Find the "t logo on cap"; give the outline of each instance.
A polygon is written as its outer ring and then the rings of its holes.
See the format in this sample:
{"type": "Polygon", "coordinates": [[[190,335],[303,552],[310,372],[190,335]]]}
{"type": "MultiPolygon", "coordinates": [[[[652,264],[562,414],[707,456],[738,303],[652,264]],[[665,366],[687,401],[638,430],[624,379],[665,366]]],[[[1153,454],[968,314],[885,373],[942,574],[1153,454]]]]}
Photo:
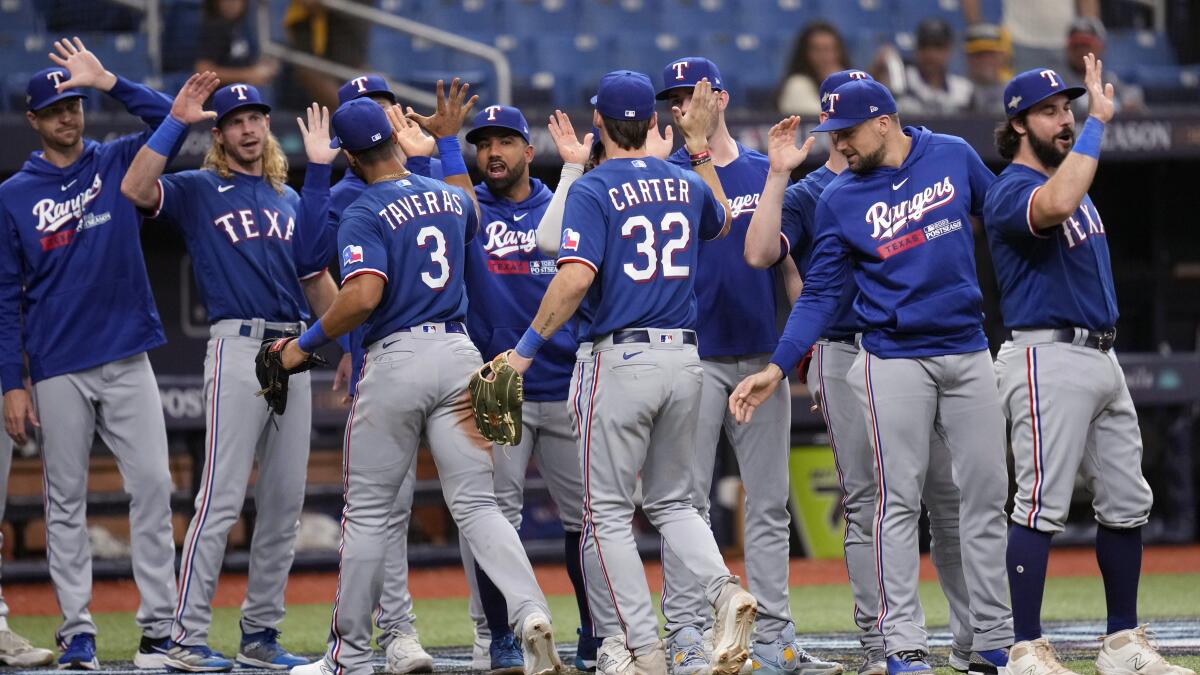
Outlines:
{"type": "Polygon", "coordinates": [[[363,93],[367,91],[365,85],[368,79],[368,76],[360,76],[355,78],[351,81],[356,87],[359,93],[363,93]]]}
{"type": "Polygon", "coordinates": [[[502,110],[502,106],[495,105],[484,108],[488,115],[487,120],[490,121],[495,121],[497,113],[502,110]]]}
{"type": "Polygon", "coordinates": [[[868,74],[862,71],[853,70],[855,71],[851,71],[847,74],[850,79],[854,79],[858,80],[863,79],[870,79],[868,74]]]}
{"type": "Polygon", "coordinates": [[[54,70],[47,73],[47,78],[53,81],[55,88],[56,88],[60,85],[62,80],[65,75],[62,71],[54,70]]]}
{"type": "Polygon", "coordinates": [[[1046,69],[1040,72],[1040,76],[1049,80],[1050,86],[1056,88],[1060,86],[1057,74],[1054,70],[1046,69]]]}
{"type": "Polygon", "coordinates": [[[686,61],[681,61],[675,63],[670,66],[675,71],[676,75],[675,80],[685,80],[684,72],[690,64],[686,61]]]}
{"type": "Polygon", "coordinates": [[[830,93],[828,96],[828,104],[829,104],[827,112],[831,114],[835,112],[835,108],[837,101],[840,97],[840,95],[836,93],[830,93]]]}
{"type": "Polygon", "coordinates": [[[237,93],[237,100],[242,101],[247,100],[246,91],[247,93],[247,85],[242,84],[238,84],[230,87],[231,90],[237,93]]]}

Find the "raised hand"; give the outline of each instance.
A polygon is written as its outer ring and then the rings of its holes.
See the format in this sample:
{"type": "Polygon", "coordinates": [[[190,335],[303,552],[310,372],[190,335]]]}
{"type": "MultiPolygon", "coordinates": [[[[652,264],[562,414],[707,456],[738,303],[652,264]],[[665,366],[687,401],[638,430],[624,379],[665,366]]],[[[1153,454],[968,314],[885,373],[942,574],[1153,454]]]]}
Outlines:
{"type": "MultiPolygon", "coordinates": [[[[388,115],[389,121],[393,124],[393,129],[401,148],[407,157],[428,157],[432,156],[436,147],[436,142],[434,138],[424,133],[416,122],[408,118],[398,105],[392,105],[396,112],[388,115]]],[[[409,106],[406,111],[413,114],[413,109],[409,106]]]]}
{"type": "Polygon", "coordinates": [[[672,106],[671,112],[675,123],[680,128],[689,151],[693,153],[700,152],[707,148],[707,137],[710,126],[718,114],[718,100],[707,78],[703,78],[695,86],[688,111],[685,115],[678,106],[672,106]]]}
{"type": "Polygon", "coordinates": [[[54,44],[57,53],[53,52],[49,53],[49,57],[56,65],[67,69],[70,77],[57,85],[57,90],[61,92],[69,88],[80,87],[90,87],[105,91],[111,90],[117,80],[115,74],[105,69],[96,55],[87,49],[81,39],[75,36],[72,40],[64,39],[58,40],[54,44]]]}
{"type": "Polygon", "coordinates": [[[645,148],[648,155],[659,159],[666,160],[670,155],[674,149],[673,140],[673,129],[671,125],[666,125],[665,130],[660,131],[656,126],[648,130],[645,148]]]}
{"type": "Polygon", "coordinates": [[[331,134],[330,129],[330,115],[327,107],[320,106],[314,101],[306,111],[307,125],[304,119],[298,117],[297,121],[303,141],[307,158],[310,163],[319,164],[329,164],[337,157],[339,150],[330,147],[331,134]]]}
{"type": "Polygon", "coordinates": [[[436,110],[432,116],[424,116],[410,110],[406,116],[431,134],[436,138],[455,136],[459,133],[468,115],[478,99],[477,95],[466,99],[470,84],[464,83],[460,84],[459,78],[454,78],[450,84],[448,93],[444,92],[444,83],[439,79],[436,84],[436,110]]]}
{"type": "Polygon", "coordinates": [[[801,147],[796,147],[796,139],[800,121],[799,116],[790,116],[771,127],[768,133],[768,155],[770,166],[770,171],[778,173],[790,173],[804,162],[814,142],[814,137],[809,136],[801,147]]]}
{"type": "Polygon", "coordinates": [[[739,424],[749,423],[756,408],[769,398],[783,379],[782,374],[777,366],[770,364],[765,369],[747,377],[739,383],[729,398],[729,409],[734,415],[739,424]]]}
{"type": "Polygon", "coordinates": [[[590,156],[593,139],[592,133],[586,133],[581,143],[577,138],[568,115],[556,109],[553,115],[549,116],[548,130],[564,163],[585,164],[590,156]]]}
{"type": "Polygon", "coordinates": [[[175,98],[171,110],[171,116],[185,124],[192,124],[207,119],[216,119],[216,112],[203,110],[203,105],[217,88],[221,82],[214,73],[208,70],[202,73],[196,73],[189,77],[175,98]]]}
{"type": "Polygon", "coordinates": [[[1102,80],[1102,61],[1096,58],[1094,54],[1090,53],[1084,56],[1085,72],[1084,83],[1088,93],[1088,115],[1106,123],[1114,117],[1114,100],[1115,94],[1112,82],[1104,84],[1102,80]]]}

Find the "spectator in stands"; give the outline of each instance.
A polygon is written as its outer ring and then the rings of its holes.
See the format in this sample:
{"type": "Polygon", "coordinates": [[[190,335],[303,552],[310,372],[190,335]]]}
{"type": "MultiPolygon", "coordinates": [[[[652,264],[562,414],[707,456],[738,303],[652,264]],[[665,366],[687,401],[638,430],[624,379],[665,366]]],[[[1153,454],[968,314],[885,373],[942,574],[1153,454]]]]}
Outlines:
{"type": "MultiPolygon", "coordinates": [[[[357,71],[368,70],[368,44],[370,27],[367,22],[323,7],[322,0],[292,0],[284,17],[284,25],[288,32],[289,42],[293,48],[352,68],[357,71]]],[[[338,107],[338,90],[341,80],[308,68],[297,67],[294,71],[295,80],[310,96],[303,101],[315,100],[332,111],[338,107]]],[[[355,3],[369,6],[373,5],[373,0],[350,0],[355,3]]]]}
{"type": "Polygon", "coordinates": [[[889,83],[897,101],[898,110],[903,114],[933,114],[950,115],[965,112],[971,106],[972,86],[968,78],[949,72],[949,63],[955,35],[948,23],[938,17],[922,20],[916,31],[916,46],[913,63],[905,67],[902,83],[889,83]]]}
{"type": "Polygon", "coordinates": [[[820,112],[819,85],[830,74],[850,67],[846,49],[842,36],[832,24],[824,21],[815,21],[808,24],[796,38],[787,70],[776,93],[777,106],[784,115],[800,115],[814,120],[820,112]]]}
{"type": "MultiPolygon", "coordinates": [[[[1098,18],[1080,17],[1071,23],[1067,31],[1067,38],[1064,55],[1066,67],[1060,68],[1059,72],[1067,86],[1083,86],[1085,69],[1084,58],[1088,53],[1093,53],[1098,58],[1102,57],[1105,47],[1106,29],[1098,18]]],[[[1140,112],[1145,110],[1142,91],[1139,87],[1123,82],[1112,67],[1105,67],[1104,72],[1105,83],[1112,82],[1115,91],[1114,106],[1117,111],[1126,112],[1140,112]]],[[[1077,117],[1081,118],[1087,115],[1088,106],[1086,94],[1071,102],[1072,109],[1077,117]]]]}
{"type": "Polygon", "coordinates": [[[969,109],[975,112],[989,113],[995,110],[997,101],[1001,101],[1006,84],[1013,76],[1011,64],[1012,56],[1011,40],[1004,28],[994,24],[980,23],[969,26],[966,31],[965,48],[968,76],[973,86],[972,101],[969,109]]]}
{"type": "MultiPolygon", "coordinates": [[[[1014,71],[1019,72],[1039,67],[1047,67],[1060,62],[1061,40],[1071,22],[1078,17],[1100,18],[1100,0],[1002,0],[1002,25],[1008,31],[1012,41],[1014,71]]],[[[962,12],[967,25],[985,22],[983,10],[984,0],[962,0],[962,12]]]]}
{"type": "Polygon", "coordinates": [[[260,88],[268,85],[278,73],[279,65],[276,59],[261,56],[254,26],[248,14],[248,0],[205,0],[195,72],[213,71],[222,82],[244,82],[260,88]]]}

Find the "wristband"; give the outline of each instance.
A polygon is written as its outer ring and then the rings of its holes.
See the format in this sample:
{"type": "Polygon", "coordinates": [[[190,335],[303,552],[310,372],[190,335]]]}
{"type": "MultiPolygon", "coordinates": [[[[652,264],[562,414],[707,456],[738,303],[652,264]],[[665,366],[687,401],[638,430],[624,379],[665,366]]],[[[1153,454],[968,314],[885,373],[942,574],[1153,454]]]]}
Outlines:
{"type": "Polygon", "coordinates": [[[543,337],[530,326],[515,347],[515,352],[524,358],[533,359],[540,348],[547,342],[547,338],[543,337]]]}
{"type": "Polygon", "coordinates": [[[698,153],[690,154],[689,156],[691,161],[694,165],[703,161],[711,158],[711,153],[708,149],[698,153]]]}
{"type": "Polygon", "coordinates": [[[1073,147],[1074,152],[1088,156],[1098,160],[1101,147],[1104,128],[1104,123],[1095,117],[1089,116],[1073,147]]]}
{"type": "Polygon", "coordinates": [[[457,136],[448,136],[436,139],[442,165],[444,178],[468,173],[457,136]]]}
{"type": "Polygon", "coordinates": [[[332,341],[325,332],[319,319],[313,325],[300,336],[297,342],[299,348],[306,353],[311,353],[332,341]]]}
{"type": "Polygon", "coordinates": [[[706,152],[702,158],[698,159],[693,157],[690,162],[692,167],[696,167],[712,162],[711,156],[706,152]]]}
{"type": "Polygon", "coordinates": [[[349,333],[339,336],[336,341],[344,353],[350,353],[351,349],[349,333]]]}
{"type": "Polygon", "coordinates": [[[171,115],[168,115],[151,136],[146,144],[149,149],[165,157],[170,157],[179,141],[188,130],[188,126],[171,115]]]}

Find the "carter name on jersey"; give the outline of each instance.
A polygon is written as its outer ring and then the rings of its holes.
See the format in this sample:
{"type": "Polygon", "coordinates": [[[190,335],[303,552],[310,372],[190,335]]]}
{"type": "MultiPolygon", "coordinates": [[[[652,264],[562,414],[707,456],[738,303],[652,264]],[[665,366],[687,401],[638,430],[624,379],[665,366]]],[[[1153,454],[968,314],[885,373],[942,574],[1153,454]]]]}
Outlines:
{"type": "Polygon", "coordinates": [[[646,203],[667,202],[690,203],[689,183],[685,180],[680,178],[652,178],[626,182],[608,189],[608,195],[613,206],[618,212],[623,211],[627,208],[646,203]]]}

